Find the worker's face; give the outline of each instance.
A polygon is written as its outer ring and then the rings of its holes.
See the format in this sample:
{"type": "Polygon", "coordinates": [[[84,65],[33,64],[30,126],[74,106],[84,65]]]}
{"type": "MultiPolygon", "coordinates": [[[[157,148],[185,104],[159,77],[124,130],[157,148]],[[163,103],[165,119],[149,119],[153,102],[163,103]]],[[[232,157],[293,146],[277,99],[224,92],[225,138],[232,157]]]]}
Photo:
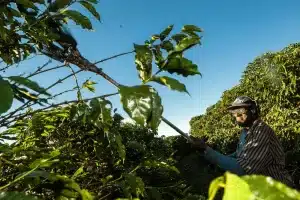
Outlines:
{"type": "Polygon", "coordinates": [[[232,115],[235,119],[236,123],[241,126],[246,123],[248,115],[247,117],[247,110],[243,108],[240,108],[235,110],[230,111],[232,115]]]}

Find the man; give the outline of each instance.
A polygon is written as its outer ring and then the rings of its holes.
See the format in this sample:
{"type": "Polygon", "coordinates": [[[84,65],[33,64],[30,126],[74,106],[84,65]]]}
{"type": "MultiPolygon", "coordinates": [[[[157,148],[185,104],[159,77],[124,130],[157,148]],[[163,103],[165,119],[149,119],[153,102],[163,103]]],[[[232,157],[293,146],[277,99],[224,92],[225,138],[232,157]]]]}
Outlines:
{"type": "Polygon", "coordinates": [[[204,150],[204,157],[210,162],[217,165],[225,171],[229,171],[238,175],[257,174],[269,176],[293,188],[294,186],[292,179],[285,168],[285,156],[282,145],[271,128],[259,118],[259,108],[255,101],[246,96],[240,96],[234,101],[228,109],[235,119],[237,124],[242,128],[239,144],[237,146],[236,152],[227,156],[216,151],[209,147],[203,140],[192,137],[193,140],[192,147],[199,150],[204,150]]]}

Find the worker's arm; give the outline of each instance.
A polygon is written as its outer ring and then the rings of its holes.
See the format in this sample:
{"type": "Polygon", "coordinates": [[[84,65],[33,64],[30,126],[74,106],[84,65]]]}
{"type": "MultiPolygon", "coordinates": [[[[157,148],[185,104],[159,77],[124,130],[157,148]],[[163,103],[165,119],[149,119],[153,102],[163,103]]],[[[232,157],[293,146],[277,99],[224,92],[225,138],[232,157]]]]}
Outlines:
{"type": "Polygon", "coordinates": [[[236,159],[232,157],[228,156],[226,156],[214,150],[208,146],[206,144],[204,140],[202,139],[196,138],[191,136],[192,142],[191,146],[196,149],[199,150],[203,151],[204,149],[204,157],[210,162],[214,164],[219,166],[221,168],[226,171],[229,171],[236,174],[241,175],[245,174],[244,171],[239,164],[238,164],[236,159]]]}
{"type": "Polygon", "coordinates": [[[205,152],[204,157],[210,162],[214,164],[219,166],[222,169],[226,171],[229,171],[238,175],[243,175],[246,173],[237,161],[237,159],[229,156],[226,156],[218,152],[207,146],[205,149],[205,152]]]}
{"type": "Polygon", "coordinates": [[[236,158],[237,154],[237,152],[235,152],[226,156],[236,158]]]}

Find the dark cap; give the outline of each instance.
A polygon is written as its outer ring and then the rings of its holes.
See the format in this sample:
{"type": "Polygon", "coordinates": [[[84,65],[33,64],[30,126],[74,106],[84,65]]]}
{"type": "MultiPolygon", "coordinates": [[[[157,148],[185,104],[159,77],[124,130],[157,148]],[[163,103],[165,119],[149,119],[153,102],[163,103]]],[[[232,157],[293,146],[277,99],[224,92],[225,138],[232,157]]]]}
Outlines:
{"type": "Polygon", "coordinates": [[[249,107],[254,106],[256,105],[255,101],[250,98],[251,97],[245,96],[241,96],[237,97],[233,103],[226,109],[231,110],[232,110],[243,107],[249,107]]]}

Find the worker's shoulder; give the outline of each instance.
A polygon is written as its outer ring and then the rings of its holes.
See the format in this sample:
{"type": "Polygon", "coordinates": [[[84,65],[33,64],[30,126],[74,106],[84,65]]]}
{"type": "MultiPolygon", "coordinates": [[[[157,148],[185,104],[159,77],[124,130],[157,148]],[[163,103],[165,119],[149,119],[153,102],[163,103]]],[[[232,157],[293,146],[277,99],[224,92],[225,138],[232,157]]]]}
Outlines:
{"type": "Polygon", "coordinates": [[[259,119],[255,122],[253,132],[257,134],[263,135],[265,134],[269,136],[273,136],[275,133],[273,129],[265,122],[261,119],[259,119]]]}

